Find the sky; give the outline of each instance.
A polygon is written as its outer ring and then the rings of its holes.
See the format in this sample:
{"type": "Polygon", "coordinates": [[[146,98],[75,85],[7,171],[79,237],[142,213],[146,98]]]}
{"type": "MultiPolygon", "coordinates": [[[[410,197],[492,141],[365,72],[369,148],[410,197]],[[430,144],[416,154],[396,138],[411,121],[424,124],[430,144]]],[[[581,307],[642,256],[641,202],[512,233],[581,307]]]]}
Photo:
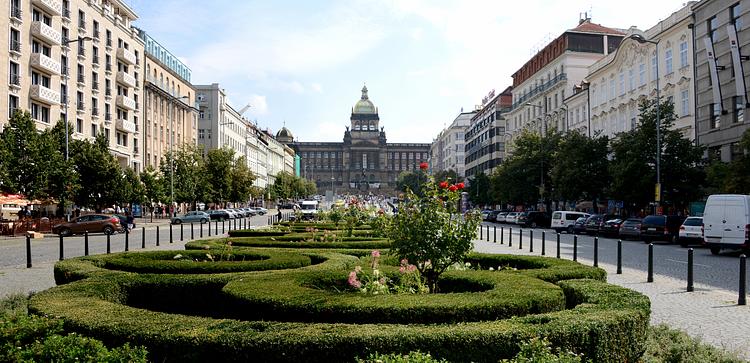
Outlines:
{"type": "Polygon", "coordinates": [[[140,15],[135,25],[143,29],[185,63],[192,71],[192,84],[218,83],[226,90],[231,105],[237,110],[251,104],[244,116],[275,132],[285,125],[300,142],[341,141],[355,103],[360,99],[362,86],[366,84],[371,100],[379,110],[380,125],[384,127],[389,142],[431,142],[461,111],[473,109],[493,89],[499,92],[512,84],[511,75],[549,41],[577,25],[582,13],[589,12],[593,22],[609,27],[626,29],[634,25],[645,31],[683,6],[684,2],[669,0],[592,1],[572,0],[527,0],[523,1],[475,0],[323,0],[310,1],[272,0],[261,1],[210,0],[125,0],[140,15]]]}

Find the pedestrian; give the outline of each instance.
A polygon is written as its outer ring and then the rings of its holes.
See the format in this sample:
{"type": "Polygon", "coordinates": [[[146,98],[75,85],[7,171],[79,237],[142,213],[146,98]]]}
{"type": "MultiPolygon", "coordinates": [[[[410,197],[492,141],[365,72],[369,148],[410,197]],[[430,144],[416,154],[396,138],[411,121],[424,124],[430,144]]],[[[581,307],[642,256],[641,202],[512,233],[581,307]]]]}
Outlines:
{"type": "Polygon", "coordinates": [[[132,214],[133,213],[127,212],[126,215],[126,220],[127,228],[129,231],[134,229],[135,227],[134,218],[132,214]]]}
{"type": "Polygon", "coordinates": [[[277,217],[278,221],[281,221],[282,217],[282,214],[281,209],[279,206],[277,213],[277,217]]]}

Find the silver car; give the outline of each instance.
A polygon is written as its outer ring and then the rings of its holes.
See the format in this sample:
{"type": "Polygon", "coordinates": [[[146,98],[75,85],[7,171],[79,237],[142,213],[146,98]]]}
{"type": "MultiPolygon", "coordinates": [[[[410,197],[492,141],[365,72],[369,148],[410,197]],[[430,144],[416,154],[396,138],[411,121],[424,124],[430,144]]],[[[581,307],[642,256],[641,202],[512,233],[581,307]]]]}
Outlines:
{"type": "Polygon", "coordinates": [[[210,216],[206,212],[202,211],[191,211],[182,216],[173,217],[171,220],[171,224],[177,224],[197,222],[202,223],[206,223],[210,220],[210,216]]]}

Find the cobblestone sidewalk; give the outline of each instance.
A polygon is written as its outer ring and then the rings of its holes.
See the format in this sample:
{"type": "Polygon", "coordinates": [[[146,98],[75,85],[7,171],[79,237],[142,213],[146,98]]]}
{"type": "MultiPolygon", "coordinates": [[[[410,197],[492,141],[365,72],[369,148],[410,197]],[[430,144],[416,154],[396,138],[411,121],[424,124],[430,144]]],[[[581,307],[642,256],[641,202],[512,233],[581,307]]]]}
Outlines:
{"type": "MultiPolygon", "coordinates": [[[[691,336],[700,338],[707,343],[722,349],[739,353],[745,359],[750,359],[750,340],[747,333],[750,332],[750,306],[737,306],[738,292],[717,289],[705,285],[695,284],[695,291],[690,293],[686,292],[686,281],[655,274],[653,283],[646,283],[647,272],[634,269],[624,268],[621,275],[616,275],[616,266],[600,263],[599,266],[607,271],[609,283],[629,288],[642,293],[651,299],[651,324],[663,323],[686,332],[691,336]]],[[[476,252],[531,255],[540,255],[540,253],[531,253],[504,245],[476,240],[474,243],[476,252]]],[[[578,258],[578,262],[592,266],[593,261],[578,258]]],[[[572,258],[565,255],[563,248],[563,258],[572,258]]]]}

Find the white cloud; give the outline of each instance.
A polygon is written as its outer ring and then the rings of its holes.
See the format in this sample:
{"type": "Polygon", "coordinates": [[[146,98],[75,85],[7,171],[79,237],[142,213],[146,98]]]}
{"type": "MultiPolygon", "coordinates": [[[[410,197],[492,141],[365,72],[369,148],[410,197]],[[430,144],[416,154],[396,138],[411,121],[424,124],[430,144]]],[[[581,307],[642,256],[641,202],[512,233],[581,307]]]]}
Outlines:
{"type": "Polygon", "coordinates": [[[266,98],[266,96],[254,94],[251,94],[249,98],[249,104],[251,105],[250,112],[253,115],[265,115],[269,113],[269,110],[266,98]]]}
{"type": "Polygon", "coordinates": [[[310,87],[314,92],[318,93],[322,93],[323,91],[322,85],[318,83],[312,83],[310,86],[310,87]]]}

